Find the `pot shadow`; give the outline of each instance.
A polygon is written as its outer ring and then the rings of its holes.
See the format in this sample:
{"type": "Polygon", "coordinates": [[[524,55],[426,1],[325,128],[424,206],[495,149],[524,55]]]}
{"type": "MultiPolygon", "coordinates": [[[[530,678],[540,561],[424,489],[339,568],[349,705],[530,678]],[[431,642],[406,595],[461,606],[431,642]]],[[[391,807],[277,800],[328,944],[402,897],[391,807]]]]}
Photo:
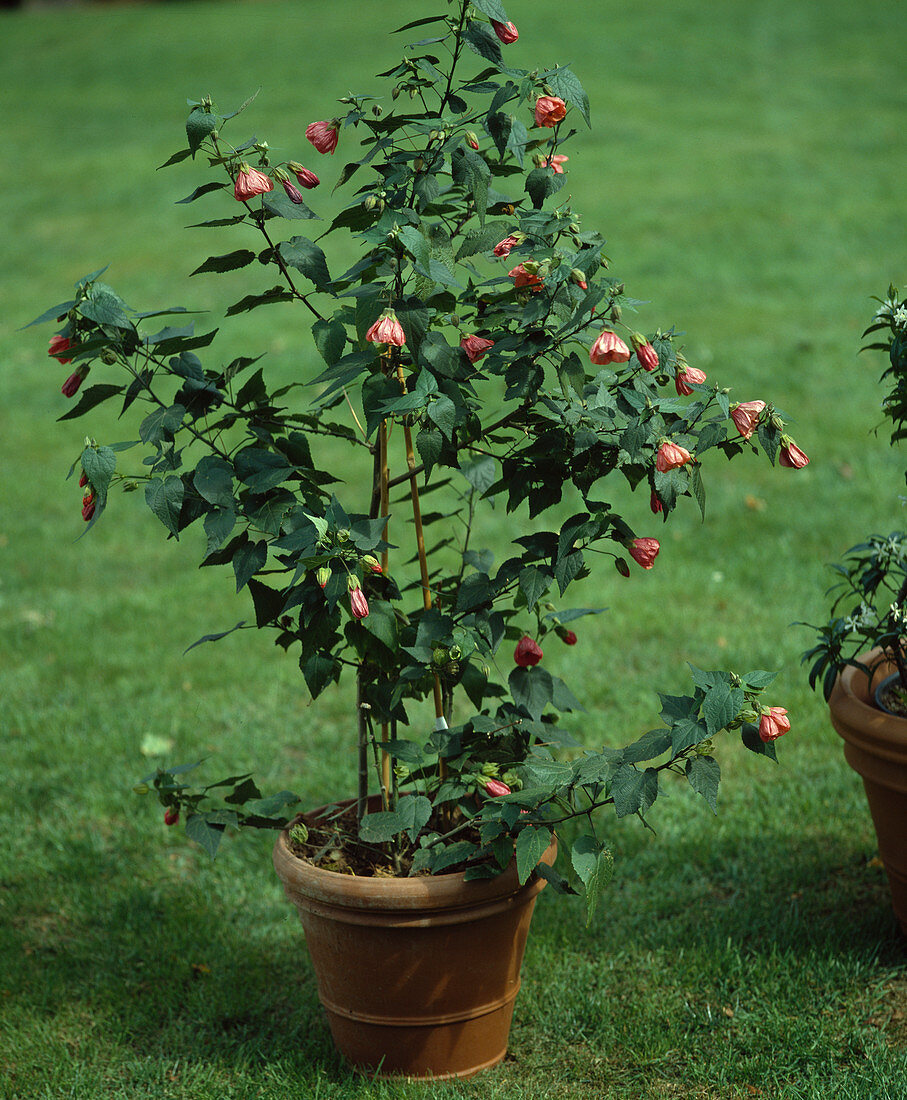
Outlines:
{"type": "MultiPolygon", "coordinates": [[[[332,1046],[298,921],[267,865],[240,868],[253,879],[241,894],[222,866],[199,864],[199,880],[188,874],[195,859],[170,855],[129,867],[111,844],[75,839],[63,849],[47,847],[35,877],[16,876],[0,883],[0,945],[4,1002],[46,1020],[51,1034],[88,1012],[92,1021],[82,1040],[87,1043],[102,1025],[107,1043],[128,1045],[135,1059],[210,1061],[226,1069],[279,1064],[287,1074],[338,1082],[351,1076],[332,1046]]],[[[540,1003],[564,981],[571,954],[604,958],[618,944],[622,959],[687,951],[713,952],[719,960],[731,944],[742,945],[753,967],[780,955],[844,961],[883,973],[905,966],[905,943],[892,913],[884,873],[871,848],[856,840],[835,852],[836,838],[816,834],[791,846],[789,832],[762,828],[758,840],[695,837],[685,842],[631,841],[595,920],[586,929],[581,899],[561,899],[544,890],[536,908],[523,975],[540,1003]]]]}

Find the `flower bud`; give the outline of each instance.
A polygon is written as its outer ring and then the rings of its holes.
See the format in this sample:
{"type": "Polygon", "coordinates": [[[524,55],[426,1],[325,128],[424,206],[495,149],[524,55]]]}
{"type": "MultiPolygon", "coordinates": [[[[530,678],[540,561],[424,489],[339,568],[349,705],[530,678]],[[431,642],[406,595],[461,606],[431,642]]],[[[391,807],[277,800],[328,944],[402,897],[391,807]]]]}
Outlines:
{"type": "Polygon", "coordinates": [[[782,436],[781,443],[781,448],[779,454],[779,465],[786,467],[799,469],[804,467],[810,462],[807,456],[788,436],[782,436]]]}
{"type": "Polygon", "coordinates": [[[178,821],[180,812],[178,807],[168,807],[165,812],[164,819],[165,826],[174,826],[178,821]]]}
{"type": "Polygon", "coordinates": [[[491,19],[491,25],[496,35],[503,44],[511,44],[517,41],[519,37],[518,31],[515,25],[511,22],[502,22],[491,19]]]}
{"type": "Polygon", "coordinates": [[[474,150],[479,150],[479,142],[476,134],[472,131],[467,131],[465,134],[466,143],[474,150]]]}
{"type": "Polygon", "coordinates": [[[572,281],[582,290],[586,290],[588,287],[585,273],[577,268],[573,268],[570,273],[572,281]]]}
{"type": "Polygon", "coordinates": [[[363,568],[374,574],[382,574],[383,570],[381,564],[376,557],[370,554],[366,554],[360,558],[360,563],[363,568]]]}
{"type": "Polygon", "coordinates": [[[151,791],[147,783],[139,783],[133,787],[133,793],[140,795],[146,795],[151,791]]]}
{"type": "Polygon", "coordinates": [[[492,778],[488,778],[480,781],[483,785],[486,793],[492,797],[502,797],[510,794],[511,790],[508,785],[497,779],[492,778]]]}
{"type": "Polygon", "coordinates": [[[350,595],[351,613],[355,619],[359,620],[368,616],[369,612],[368,603],[364,593],[357,583],[357,587],[350,589],[350,595]]]}
{"type": "Polygon", "coordinates": [[[316,571],[316,581],[323,590],[326,586],[331,576],[331,571],[328,566],[322,565],[316,571]]]}
{"type": "Polygon", "coordinates": [[[615,558],[615,565],[618,572],[623,576],[627,578],[630,576],[630,569],[628,564],[624,558],[615,558]]]}
{"type": "Polygon", "coordinates": [[[56,359],[62,364],[69,364],[73,359],[64,357],[64,353],[73,346],[69,338],[61,335],[56,335],[49,341],[48,354],[56,359]]]}

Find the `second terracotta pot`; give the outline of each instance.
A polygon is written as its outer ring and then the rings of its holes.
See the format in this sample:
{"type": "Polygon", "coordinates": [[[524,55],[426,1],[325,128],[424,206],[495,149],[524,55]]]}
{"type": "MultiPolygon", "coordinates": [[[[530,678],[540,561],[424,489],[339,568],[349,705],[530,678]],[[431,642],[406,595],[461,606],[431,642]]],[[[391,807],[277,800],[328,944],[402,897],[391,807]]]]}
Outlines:
{"type": "Polygon", "coordinates": [[[887,873],[894,911],[903,931],[907,934],[907,720],[878,708],[873,701],[876,685],[893,671],[893,663],[883,659],[881,651],[875,650],[858,658],[875,669],[871,682],[860,669],[849,667],[841,671],[828,701],[833,726],[845,742],[845,757],[853,769],[862,777],[878,841],[879,854],[887,873]]]}

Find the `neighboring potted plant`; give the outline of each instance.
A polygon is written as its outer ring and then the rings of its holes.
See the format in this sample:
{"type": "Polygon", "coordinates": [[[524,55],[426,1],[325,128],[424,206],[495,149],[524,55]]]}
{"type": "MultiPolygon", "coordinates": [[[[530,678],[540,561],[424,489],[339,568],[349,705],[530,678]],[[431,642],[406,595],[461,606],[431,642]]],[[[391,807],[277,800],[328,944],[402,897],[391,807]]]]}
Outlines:
{"type": "Polygon", "coordinates": [[[503,1058],[532,902],[546,881],[559,891],[585,890],[590,917],[611,874],[612,855],[595,826],[598,811],[646,818],[665,772],[680,773],[715,811],[720,772],[712,745],[730,729],[754,752],[774,758],[773,741],[790,727],[784,709],[759,701],[773,674],[697,670],[689,695],[661,696],[661,725],[622,749],[578,743],[559,719],[582,708],[568,686],[543,665],[549,643],[577,644],[576,623],[597,609],[561,607],[571,585],[600,563],[622,576],[655,567],[660,542],[648,531],[639,536],[612,504],[617,481],[647,493],[654,523],[667,521],[684,496],[704,504],[701,466],[709,451],[729,458],[758,450],[792,468],[807,464],[776,409],[762,400],[738,402],[684,358],[674,329],[626,321],[639,307],[610,268],[600,233],[583,225],[565,190],[569,148],[590,111],[580,80],[566,67],[519,70],[503,57],[519,34],[498,0],[452,0],[443,11],[406,25],[426,33],[387,74],[388,96],[347,95],[340,116],[308,124],[306,161],[277,161],[264,140],[229,142],[236,114],[220,115],[208,98],[191,106],[186,143],[166,164],[203,160],[212,173],[181,202],[214,207],[196,223],[231,236],[232,248],[208,256],[192,274],[246,271],[249,283],[224,316],[291,303],[310,321],[314,346],[288,371],[251,354],[212,355],[215,330],[196,331],[179,308],[136,313],[95,273],[38,320],[58,322],[49,353],[70,370],[62,392],[76,401],[64,422],[110,402],[137,425],[122,444],[88,439],[73,467],[83,489],[82,514],[90,527],[107,515],[113,489],[140,490],[170,538],[200,527],[205,537],[203,565],[227,565],[251,597],[255,620],[206,636],[205,642],[245,629],[270,630],[296,661],[313,699],[342,680],[350,695],[350,735],[359,741],[357,797],[290,820],[298,799],[287,791],[266,798],[247,774],[196,789],[181,766],[160,770],[139,789],[157,791],[168,825],[177,821],[213,855],[229,826],[280,828],[274,862],[302,917],[337,1044],[353,1064],[390,1074],[464,1075],[503,1058]],[[321,222],[309,204],[326,170],[353,193],[321,222]],[[351,233],[359,257],[341,272],[304,230],[311,225],[322,239],[351,233]],[[510,555],[498,563],[476,538],[483,513],[512,535],[510,555]],[[326,976],[325,942],[338,943],[337,918],[346,971],[326,976]],[[568,819],[580,825],[555,870],[555,835],[568,819]],[[454,925],[464,927],[467,961],[455,956],[454,925]],[[436,986],[417,995],[417,970],[430,970],[436,986]],[[366,936],[365,955],[352,956],[352,931],[366,936]],[[434,722],[413,717],[427,699],[434,722]]]}
{"type": "MultiPolygon", "coordinates": [[[[903,930],[907,932],[907,648],[907,532],[900,530],[887,535],[874,535],[847,551],[842,562],[833,567],[839,578],[828,592],[834,595],[830,621],[819,629],[820,642],[803,656],[811,664],[810,683],[814,689],[821,684],[835,728],[845,742],[845,758],[862,777],[891,889],[895,913],[903,930]]],[[[891,445],[898,444],[907,434],[907,303],[892,285],[862,337],[873,337],[862,349],[885,351],[889,362],[879,379],[889,385],[882,403],[883,414],[891,423],[891,445]]]]}

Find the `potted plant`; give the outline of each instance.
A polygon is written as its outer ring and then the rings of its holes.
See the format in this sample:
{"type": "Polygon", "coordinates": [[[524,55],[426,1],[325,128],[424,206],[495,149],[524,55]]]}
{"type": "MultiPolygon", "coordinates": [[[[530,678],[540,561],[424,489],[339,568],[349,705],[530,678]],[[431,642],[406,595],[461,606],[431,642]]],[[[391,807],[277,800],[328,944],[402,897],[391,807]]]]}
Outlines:
{"type": "Polygon", "coordinates": [[[264,797],[249,774],[193,787],[187,765],[159,770],[140,786],[213,855],[228,827],[276,827],[275,866],[301,915],[336,1044],[355,1066],[417,1076],[466,1075],[503,1058],[532,904],[541,887],[585,892],[590,916],[611,874],[612,856],[595,823],[601,812],[646,818],[666,773],[679,773],[715,811],[720,771],[712,749],[723,732],[738,731],[748,749],[774,759],[774,740],[790,727],[785,710],[760,701],[774,674],[694,670],[688,695],[661,695],[661,725],[618,750],[560,720],[583,709],[567,684],[544,667],[547,646],[577,644],[576,624],[597,609],[566,604],[570,587],[601,565],[623,578],[655,567],[660,543],[648,530],[639,535],[617,509],[618,485],[646,493],[654,522],[666,522],[685,497],[705,506],[701,468],[709,452],[729,458],[758,451],[790,468],[807,464],[778,411],[764,400],[739,401],[685,359],[675,329],[627,318],[641,309],[612,269],[601,234],[583,224],[564,187],[590,106],[578,77],[566,66],[521,70],[506,55],[519,34],[498,0],[455,0],[399,30],[424,34],[387,73],[384,97],[345,95],[339,116],[311,122],[291,160],[278,159],[264,140],[235,136],[237,111],[221,115],[209,98],[191,105],[184,146],[166,164],[207,171],[182,202],[204,208],[195,224],[231,239],[196,267],[195,276],[243,272],[243,292],[225,308],[224,321],[253,309],[310,326],[290,369],[245,352],[215,353],[215,328],[196,329],[182,308],[135,311],[95,272],[39,318],[57,325],[48,351],[66,370],[67,422],[111,402],[131,427],[124,442],[86,441],[73,466],[88,527],[110,517],[114,490],[140,491],[168,537],[203,536],[202,565],[226,565],[251,598],[255,623],[218,624],[206,643],[240,631],[269,632],[298,665],[312,698],[341,684],[350,696],[349,731],[358,744],[358,792],[325,792],[325,806],[293,818],[298,799],[287,791],[264,797]],[[501,562],[482,543],[496,527],[512,538],[501,562]],[[319,241],[353,243],[339,267],[319,241]],[[578,823],[555,866],[556,836],[567,821],[578,823]],[[327,173],[346,200],[320,198],[327,173]]]}
{"type": "MultiPolygon", "coordinates": [[[[817,629],[821,640],[803,656],[811,663],[810,684],[815,689],[821,684],[835,729],[845,741],[845,759],[862,776],[892,895],[894,910],[902,929],[907,932],[907,644],[907,532],[897,530],[887,535],[873,535],[847,551],[842,562],[833,566],[838,578],[828,593],[833,595],[830,621],[817,629]]],[[[907,303],[892,285],[862,337],[872,339],[861,350],[885,351],[888,361],[880,380],[889,385],[881,409],[891,424],[891,445],[897,445],[907,434],[907,303]]]]}

